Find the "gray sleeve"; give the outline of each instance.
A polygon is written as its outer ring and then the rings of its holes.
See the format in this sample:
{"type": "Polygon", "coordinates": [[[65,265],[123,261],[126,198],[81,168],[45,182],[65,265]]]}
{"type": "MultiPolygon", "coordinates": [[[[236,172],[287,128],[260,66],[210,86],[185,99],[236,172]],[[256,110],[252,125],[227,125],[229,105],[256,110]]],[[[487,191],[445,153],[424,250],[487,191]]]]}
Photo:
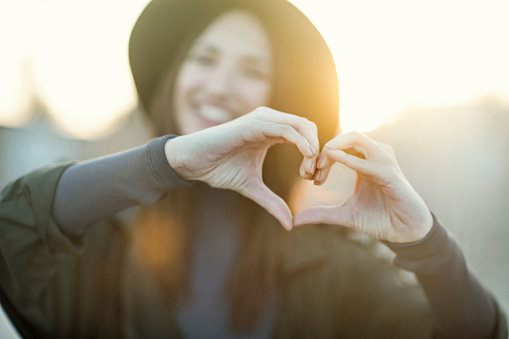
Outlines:
{"type": "Polygon", "coordinates": [[[497,312],[494,304],[489,295],[468,267],[462,252],[454,240],[433,216],[434,224],[431,232],[421,241],[410,244],[386,244],[397,254],[393,264],[399,267],[415,273],[427,297],[434,318],[434,322],[440,334],[447,338],[491,338],[495,331],[497,320],[497,312]]]}
{"type": "Polygon", "coordinates": [[[124,209],[141,204],[146,205],[154,203],[161,199],[169,189],[186,186],[192,184],[179,178],[169,165],[164,154],[164,143],[173,136],[165,136],[151,140],[147,145],[123,152],[71,165],[62,175],[57,187],[56,194],[52,210],[53,217],[63,232],[69,235],[78,235],[84,232],[86,227],[91,224],[124,209]]]}

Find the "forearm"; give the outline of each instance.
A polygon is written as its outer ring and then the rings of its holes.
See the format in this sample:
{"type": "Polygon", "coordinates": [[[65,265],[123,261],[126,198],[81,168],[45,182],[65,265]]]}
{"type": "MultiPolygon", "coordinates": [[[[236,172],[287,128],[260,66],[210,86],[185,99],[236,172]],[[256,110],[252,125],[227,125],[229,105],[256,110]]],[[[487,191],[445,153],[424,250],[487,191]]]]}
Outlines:
{"type": "Polygon", "coordinates": [[[123,152],[79,163],[69,167],[63,174],[58,184],[52,211],[53,216],[63,232],[70,235],[78,235],[84,232],[87,226],[126,208],[141,204],[148,205],[156,202],[164,196],[166,192],[172,188],[184,186],[190,184],[180,180],[168,164],[164,155],[164,144],[169,137],[162,137],[153,140],[146,145],[123,152]]]}
{"type": "Polygon", "coordinates": [[[491,298],[477,279],[468,268],[464,256],[455,241],[450,237],[442,226],[435,219],[432,231],[426,238],[416,243],[403,245],[389,244],[390,248],[397,254],[395,264],[401,268],[415,272],[420,283],[426,295],[433,314],[435,324],[440,334],[447,338],[490,338],[494,332],[496,320],[496,312],[491,298]]]}

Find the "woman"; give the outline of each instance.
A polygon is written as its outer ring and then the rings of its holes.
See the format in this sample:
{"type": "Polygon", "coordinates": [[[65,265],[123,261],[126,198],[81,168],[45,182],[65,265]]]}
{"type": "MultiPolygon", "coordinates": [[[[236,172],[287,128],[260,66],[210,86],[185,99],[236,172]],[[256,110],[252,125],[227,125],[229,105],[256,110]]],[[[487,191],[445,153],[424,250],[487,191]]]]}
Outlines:
{"type": "Polygon", "coordinates": [[[4,188],[0,208],[0,226],[2,304],[24,336],[51,337],[331,337],[505,337],[505,322],[496,305],[468,269],[460,251],[402,175],[390,148],[357,133],[335,135],[337,124],[337,83],[333,61],[324,41],[305,16],[284,0],[258,1],[154,0],[141,15],[130,38],[130,63],[141,102],[153,122],[156,138],[140,148],[86,162],[40,169],[4,188]],[[343,206],[313,207],[293,217],[287,204],[297,179],[302,178],[323,184],[333,163],[341,162],[359,173],[356,191],[343,206]],[[395,267],[370,255],[369,249],[344,239],[339,226],[355,228],[385,242],[396,254],[396,266],[416,272],[420,285],[402,285],[395,267]],[[288,232],[282,230],[311,223],[331,226],[304,226],[288,232]],[[145,205],[138,211],[119,212],[136,205],[145,205]]]}

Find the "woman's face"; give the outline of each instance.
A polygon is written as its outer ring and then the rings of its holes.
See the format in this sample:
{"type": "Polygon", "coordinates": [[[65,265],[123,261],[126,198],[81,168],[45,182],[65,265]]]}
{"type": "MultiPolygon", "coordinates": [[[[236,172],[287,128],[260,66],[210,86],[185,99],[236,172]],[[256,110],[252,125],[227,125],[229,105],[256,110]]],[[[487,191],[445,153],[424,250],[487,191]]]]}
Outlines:
{"type": "Polygon", "coordinates": [[[210,24],[193,43],[185,59],[178,70],[174,90],[174,100],[176,120],[180,133],[188,134],[226,122],[249,112],[260,106],[268,105],[272,88],[272,54],[269,39],[262,25],[257,18],[248,12],[237,10],[232,10],[221,15],[210,24]]]}

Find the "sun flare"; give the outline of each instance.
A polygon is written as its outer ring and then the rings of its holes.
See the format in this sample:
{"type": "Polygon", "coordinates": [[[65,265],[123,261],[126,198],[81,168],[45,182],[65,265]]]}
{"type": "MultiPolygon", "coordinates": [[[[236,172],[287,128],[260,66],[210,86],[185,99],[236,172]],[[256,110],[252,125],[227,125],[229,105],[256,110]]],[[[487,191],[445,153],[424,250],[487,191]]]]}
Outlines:
{"type": "MultiPolygon", "coordinates": [[[[337,64],[341,96],[340,105],[342,129],[366,131],[376,128],[407,105],[439,106],[463,103],[483,95],[494,94],[509,103],[509,49],[505,43],[509,25],[506,15],[509,11],[509,3],[505,0],[491,0],[472,2],[456,0],[430,0],[425,2],[414,0],[390,0],[382,2],[374,0],[347,1],[325,0],[290,0],[313,21],[328,42],[337,64]]],[[[19,126],[29,120],[30,102],[27,98],[35,91],[58,125],[70,135],[83,139],[100,137],[115,128],[117,120],[135,107],[135,93],[129,70],[126,50],[131,27],[147,1],[93,0],[85,2],[21,0],[0,2],[0,46],[4,52],[0,54],[0,125],[19,126]],[[26,67],[31,71],[32,85],[26,86],[26,67]],[[26,8],[33,9],[28,14],[26,8]]]]}

